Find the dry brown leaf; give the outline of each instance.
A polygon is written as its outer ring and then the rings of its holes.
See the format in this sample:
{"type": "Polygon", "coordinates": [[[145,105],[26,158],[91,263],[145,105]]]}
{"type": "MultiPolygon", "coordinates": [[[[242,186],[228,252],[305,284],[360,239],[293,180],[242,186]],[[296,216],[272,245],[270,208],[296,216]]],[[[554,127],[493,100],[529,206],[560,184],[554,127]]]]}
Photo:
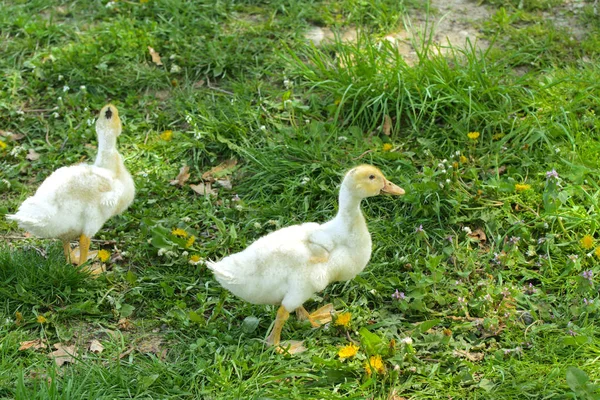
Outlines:
{"type": "Polygon", "coordinates": [[[161,60],[161,58],[158,52],[157,52],[150,46],[148,46],[148,49],[152,59],[152,62],[159,66],[162,66],[163,64],[161,60]]]}
{"type": "Polygon", "coordinates": [[[18,343],[20,344],[19,351],[23,351],[32,348],[35,350],[48,348],[45,342],[45,340],[41,339],[36,339],[34,340],[26,341],[18,343]]]}
{"type": "Polygon", "coordinates": [[[60,367],[66,363],[72,363],[76,362],[75,356],[77,355],[76,345],[66,346],[61,343],[56,343],[53,345],[56,350],[49,354],[48,357],[53,358],[57,366],[60,367]]]}
{"type": "Polygon", "coordinates": [[[204,180],[213,181],[220,178],[225,176],[230,175],[234,168],[237,164],[237,159],[230,159],[212,168],[208,171],[202,174],[202,179],[204,180]]]}
{"type": "Polygon", "coordinates": [[[455,350],[454,353],[455,356],[466,359],[473,362],[481,361],[484,358],[485,354],[480,352],[471,352],[464,350],[455,350]]]}
{"type": "Polygon", "coordinates": [[[90,344],[89,349],[92,352],[96,354],[100,354],[104,350],[104,346],[98,341],[99,340],[93,339],[90,344]]]}
{"type": "Polygon", "coordinates": [[[16,141],[20,140],[26,136],[22,134],[16,134],[12,132],[8,131],[0,130],[0,136],[2,136],[11,141],[16,141]]]}
{"type": "Polygon", "coordinates": [[[158,355],[162,352],[161,345],[163,340],[159,337],[155,336],[153,337],[149,337],[140,342],[138,346],[138,350],[142,353],[152,353],[158,355]]]}
{"type": "Polygon", "coordinates": [[[179,173],[175,179],[170,181],[170,184],[173,185],[183,186],[187,180],[189,180],[190,176],[189,171],[189,166],[185,166],[181,167],[179,173]]]}
{"type": "Polygon", "coordinates": [[[384,135],[389,136],[390,136],[391,132],[392,124],[392,120],[390,116],[386,114],[384,117],[382,128],[384,135]]]}
{"type": "Polygon", "coordinates": [[[135,346],[130,346],[127,350],[119,355],[119,359],[121,359],[126,356],[130,354],[135,348],[135,346]]]}
{"type": "Polygon", "coordinates": [[[193,191],[199,194],[204,195],[212,195],[216,197],[217,193],[216,191],[212,189],[211,184],[210,182],[205,183],[201,182],[196,185],[192,184],[191,183],[190,187],[193,191]]]}
{"type": "Polygon", "coordinates": [[[215,182],[215,183],[224,188],[230,190],[232,189],[232,185],[231,181],[227,178],[223,178],[225,179],[217,179],[215,182]]]}
{"type": "Polygon", "coordinates": [[[133,324],[126,318],[121,318],[118,322],[118,329],[126,331],[133,330],[134,328],[133,324]]]}
{"type": "Polygon", "coordinates": [[[477,229],[471,233],[468,234],[469,237],[478,241],[482,243],[479,244],[481,244],[485,243],[487,239],[486,235],[483,231],[483,230],[479,228],[477,229]]]}
{"type": "Polygon", "coordinates": [[[387,400],[407,400],[406,398],[399,395],[397,389],[392,389],[392,390],[388,395],[387,400]]]}
{"type": "Polygon", "coordinates": [[[39,154],[33,149],[29,149],[28,153],[26,157],[28,160],[33,161],[37,160],[40,158],[40,154],[39,154]]]}

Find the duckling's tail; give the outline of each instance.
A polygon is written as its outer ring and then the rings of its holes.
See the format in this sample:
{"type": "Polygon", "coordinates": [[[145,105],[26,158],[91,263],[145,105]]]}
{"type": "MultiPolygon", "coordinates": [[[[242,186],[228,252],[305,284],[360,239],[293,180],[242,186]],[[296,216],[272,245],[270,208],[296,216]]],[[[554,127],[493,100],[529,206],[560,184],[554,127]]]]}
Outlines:
{"type": "Polygon", "coordinates": [[[207,260],[206,263],[207,268],[211,270],[215,276],[216,279],[220,282],[235,283],[236,280],[234,275],[229,272],[226,265],[224,265],[223,261],[217,262],[207,260]]]}

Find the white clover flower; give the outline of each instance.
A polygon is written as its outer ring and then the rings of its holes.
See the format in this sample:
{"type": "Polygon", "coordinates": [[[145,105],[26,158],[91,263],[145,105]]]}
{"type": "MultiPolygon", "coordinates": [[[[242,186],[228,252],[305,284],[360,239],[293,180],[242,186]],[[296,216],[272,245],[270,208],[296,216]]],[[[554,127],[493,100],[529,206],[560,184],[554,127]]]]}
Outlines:
{"type": "Polygon", "coordinates": [[[80,88],[80,90],[85,91],[86,90],[86,86],[85,85],[81,85],[80,88]]]}
{"type": "Polygon", "coordinates": [[[181,221],[185,223],[187,223],[191,222],[191,217],[187,216],[186,216],[182,218],[181,217],[181,221]]]}
{"type": "Polygon", "coordinates": [[[463,226],[463,231],[467,233],[468,234],[472,234],[472,231],[469,227],[465,226],[464,228],[463,226]]]}
{"type": "Polygon", "coordinates": [[[63,80],[64,76],[60,74],[59,73],[57,80],[58,78],[58,82],[59,81],[63,80]]]}
{"type": "Polygon", "coordinates": [[[262,131],[266,131],[266,126],[265,125],[261,125],[259,129],[262,131]]]}
{"type": "Polygon", "coordinates": [[[400,344],[401,343],[408,345],[412,345],[413,343],[413,339],[410,337],[405,337],[400,340],[400,344]]]}
{"type": "Polygon", "coordinates": [[[310,178],[305,176],[305,177],[302,178],[300,182],[301,185],[306,185],[309,181],[310,183],[310,178]]]}
{"type": "Polygon", "coordinates": [[[179,65],[173,64],[170,69],[170,73],[179,73],[181,71],[181,67],[177,66],[179,65]]]}
{"type": "Polygon", "coordinates": [[[258,222],[256,222],[253,224],[254,228],[259,229],[261,228],[261,224],[258,222]]]}
{"type": "Polygon", "coordinates": [[[158,251],[158,256],[163,256],[167,251],[166,249],[162,248],[161,247],[158,251]]]}
{"type": "Polygon", "coordinates": [[[55,112],[51,115],[55,118],[59,118],[59,116],[60,116],[58,112],[55,112]]]}
{"type": "Polygon", "coordinates": [[[63,92],[68,92],[70,89],[70,87],[66,85],[64,86],[63,87],[63,92]]]}
{"type": "Polygon", "coordinates": [[[181,255],[181,256],[186,257],[189,255],[188,251],[183,251],[181,255]]]}
{"type": "Polygon", "coordinates": [[[340,141],[347,141],[347,137],[345,136],[339,136],[338,139],[340,141]]]}
{"type": "Polygon", "coordinates": [[[446,179],[446,183],[448,184],[452,181],[450,179],[446,179]]]}

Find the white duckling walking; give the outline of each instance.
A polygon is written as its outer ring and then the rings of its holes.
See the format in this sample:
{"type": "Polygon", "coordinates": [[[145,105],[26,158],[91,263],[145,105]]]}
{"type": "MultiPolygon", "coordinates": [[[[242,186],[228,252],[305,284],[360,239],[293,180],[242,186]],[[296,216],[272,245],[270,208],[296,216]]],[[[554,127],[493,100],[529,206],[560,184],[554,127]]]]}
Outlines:
{"type": "MultiPolygon", "coordinates": [[[[331,320],[332,305],[326,305],[310,315],[302,306],[313,294],[322,290],[331,282],[350,280],[362,271],[370,259],[372,246],[371,239],[360,205],[362,199],[378,195],[382,192],[394,195],[403,195],[405,191],[386,179],[379,169],[370,165],[360,165],[350,170],[344,177],[339,194],[339,210],[335,218],[323,224],[307,223],[286,227],[260,238],[244,250],[216,262],[206,262],[209,268],[223,287],[250,303],[280,305],[273,329],[267,341],[269,345],[279,346],[282,328],[290,313],[296,310],[301,317],[307,318],[315,327],[331,320]]],[[[302,342],[289,342],[289,353],[303,351],[302,342]]]]}
{"type": "Polygon", "coordinates": [[[135,193],[135,186],[132,178],[125,166],[116,146],[117,137],[121,134],[122,127],[117,108],[110,104],[103,107],[96,122],[96,129],[98,140],[98,152],[94,165],[82,164],[60,168],[45,179],[34,195],[25,200],[14,215],[6,215],[7,219],[16,221],[21,228],[41,238],[58,238],[62,240],[67,262],[71,259],[70,240],[79,239],[79,266],[87,260],[91,239],[112,216],[122,213],[133,201],[135,193]]]}

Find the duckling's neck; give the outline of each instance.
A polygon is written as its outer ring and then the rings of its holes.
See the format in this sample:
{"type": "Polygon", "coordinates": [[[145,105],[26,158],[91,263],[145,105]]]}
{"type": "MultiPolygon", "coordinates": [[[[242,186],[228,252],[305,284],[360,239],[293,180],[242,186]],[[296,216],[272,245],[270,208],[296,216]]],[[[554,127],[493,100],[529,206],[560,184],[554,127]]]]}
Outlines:
{"type": "Polygon", "coordinates": [[[118,169],[120,161],[120,157],[116,145],[116,137],[113,135],[108,135],[98,134],[98,151],[96,159],[94,165],[114,171],[118,169]]]}
{"type": "Polygon", "coordinates": [[[354,195],[352,191],[342,185],[339,195],[339,209],[335,219],[337,223],[342,225],[347,228],[351,229],[356,227],[355,224],[365,225],[365,221],[360,206],[362,198],[354,195]]]}

